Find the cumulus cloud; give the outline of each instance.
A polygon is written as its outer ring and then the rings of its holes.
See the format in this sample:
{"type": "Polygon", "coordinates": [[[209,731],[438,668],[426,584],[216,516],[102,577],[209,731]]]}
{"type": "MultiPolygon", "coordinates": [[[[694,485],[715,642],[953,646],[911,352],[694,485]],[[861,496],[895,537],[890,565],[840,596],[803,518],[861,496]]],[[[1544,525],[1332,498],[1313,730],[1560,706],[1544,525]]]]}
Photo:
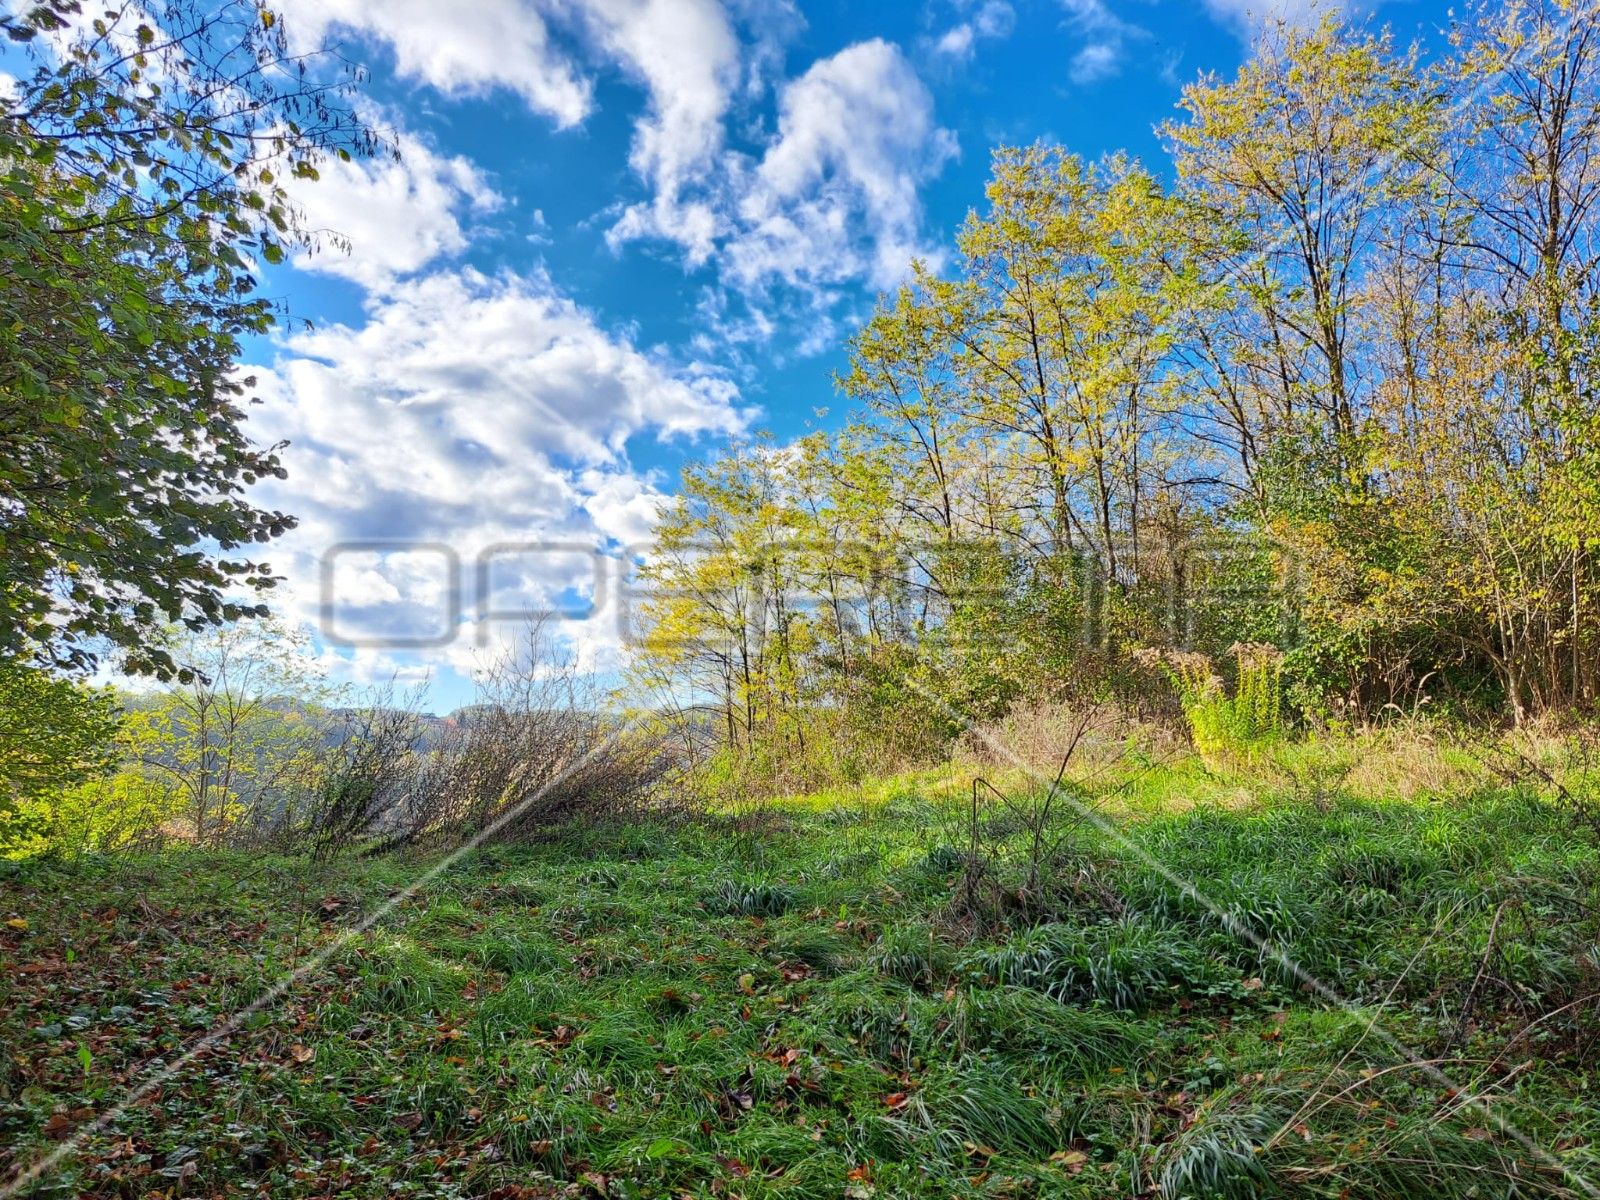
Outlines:
{"type": "Polygon", "coordinates": [[[553,44],[549,25],[537,6],[524,0],[480,0],[469,7],[429,0],[279,0],[288,31],[302,48],[338,40],[341,33],[354,33],[385,43],[393,53],[399,76],[430,86],[447,95],[472,95],[503,88],[521,96],[531,109],[549,116],[562,128],[578,124],[592,109],[592,82],[580,75],[570,57],[553,44]]]}
{"type": "Polygon", "coordinates": [[[282,456],[290,478],[263,490],[263,499],[299,514],[301,525],[278,545],[290,556],[288,605],[300,618],[330,624],[336,637],[415,645],[458,633],[483,598],[499,609],[547,606],[594,591],[596,568],[580,547],[599,548],[644,537],[661,499],[652,479],[635,471],[627,455],[630,438],[728,434],[742,429],[750,418],[733,385],[712,369],[650,353],[607,330],[544,277],[487,276],[465,269],[400,282],[368,303],[367,320],[358,326],[334,325],[288,338],[277,362],[260,374],[264,404],[254,419],[257,437],[291,442],[282,456]],[[567,549],[499,554],[492,596],[461,601],[460,586],[474,586],[473,563],[497,544],[558,542],[567,549]],[[322,613],[325,590],[336,602],[331,613],[322,613]]]}
{"type": "Polygon", "coordinates": [[[397,139],[400,156],[346,161],[334,158],[323,163],[318,182],[294,188],[294,197],[310,228],[326,235],[327,244],[315,254],[300,254],[295,263],[302,268],[343,276],[370,288],[380,287],[397,277],[412,274],[440,258],[454,255],[468,247],[462,216],[484,216],[500,209],[504,201],[474,164],[464,157],[442,155],[414,136],[402,133],[397,139]]]}
{"type": "Polygon", "coordinates": [[[362,461],[374,488],[404,477],[408,492],[442,504],[465,493],[507,486],[506,502],[527,498],[517,483],[529,461],[557,457],[588,466],[620,462],[627,439],[651,431],[665,437],[734,432],[744,424],[735,387],[699,364],[676,365],[600,328],[593,315],[557,291],[547,277],[490,276],[468,270],[431,275],[402,285],[369,303],[367,323],[355,328],[337,324],[289,337],[286,360],[278,367],[292,385],[296,426],[282,433],[337,452],[338,461],[362,461]]]}
{"type": "MultiPolygon", "coordinates": [[[[898,279],[921,248],[918,190],[954,152],[953,137],[934,120],[931,97],[897,47],[881,40],[864,41],[811,64],[799,77],[777,85],[778,128],[765,129],[748,105],[769,94],[780,49],[801,22],[788,0],[486,0],[466,16],[430,0],[286,0],[288,28],[307,45],[349,32],[389,46],[400,74],[449,94],[509,90],[560,126],[577,124],[591,111],[595,72],[614,68],[644,93],[634,124],[628,164],[647,195],[618,202],[607,237],[614,250],[643,239],[664,242],[681,254],[686,268],[714,267],[728,285],[753,298],[775,285],[804,288],[855,278],[883,287],[898,279]],[[730,146],[730,130],[738,127],[746,144],[730,146]]],[[[415,203],[423,216],[414,235],[385,252],[388,258],[342,268],[369,286],[457,248],[460,210],[480,207],[481,187],[455,163],[421,160],[411,175],[367,166],[347,170],[324,201],[348,222],[392,228],[388,209],[415,203]],[[360,211],[359,193],[373,197],[372,208],[360,211]]],[[[981,0],[950,43],[1005,34],[1014,19],[1007,0],[981,0]]]]}
{"type": "Polygon", "coordinates": [[[726,284],[750,297],[765,295],[775,284],[809,291],[857,278],[884,288],[902,279],[913,256],[928,253],[921,242],[920,187],[937,174],[956,150],[954,135],[936,123],[931,95],[897,45],[876,38],[846,47],[779,87],[777,129],[754,154],[725,149],[719,154],[723,116],[711,123],[712,95],[729,96],[706,86],[698,121],[665,122],[648,113],[639,126],[632,164],[654,191],[651,200],[628,207],[609,235],[614,247],[649,236],[677,244],[690,267],[713,261],[726,284]],[[705,136],[692,142],[681,134],[684,129],[700,129],[705,136]],[[683,148],[663,158],[658,149],[670,144],[683,148]]]}
{"type": "Polygon", "coordinates": [[[883,288],[901,279],[911,258],[918,253],[921,220],[920,185],[937,174],[956,151],[954,135],[935,122],[931,97],[896,45],[877,39],[853,45],[816,63],[780,93],[778,134],[750,175],[737,209],[742,229],[725,250],[731,279],[744,286],[759,286],[772,278],[793,284],[829,283],[858,275],[883,288]]]}
{"type": "Polygon", "coordinates": [[[741,73],[741,47],[722,7],[713,0],[590,0],[586,13],[601,46],[644,84],[648,97],[646,110],[636,123],[629,165],[652,187],[651,201],[629,206],[613,231],[613,243],[655,234],[680,243],[696,266],[711,256],[719,221],[710,203],[683,199],[685,187],[706,177],[724,147],[725,118],[741,73]]]}

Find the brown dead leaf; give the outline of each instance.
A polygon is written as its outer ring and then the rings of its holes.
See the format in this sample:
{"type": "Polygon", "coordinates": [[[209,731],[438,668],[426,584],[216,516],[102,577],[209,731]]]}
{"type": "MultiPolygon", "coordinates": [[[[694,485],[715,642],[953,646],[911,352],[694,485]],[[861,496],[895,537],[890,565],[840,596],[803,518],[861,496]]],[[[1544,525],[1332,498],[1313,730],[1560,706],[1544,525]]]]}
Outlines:
{"type": "Polygon", "coordinates": [[[1077,1150],[1063,1150],[1052,1153],[1049,1157],[1050,1162],[1064,1169],[1070,1174],[1076,1175],[1083,1170],[1088,1160],[1087,1154],[1077,1150]]]}

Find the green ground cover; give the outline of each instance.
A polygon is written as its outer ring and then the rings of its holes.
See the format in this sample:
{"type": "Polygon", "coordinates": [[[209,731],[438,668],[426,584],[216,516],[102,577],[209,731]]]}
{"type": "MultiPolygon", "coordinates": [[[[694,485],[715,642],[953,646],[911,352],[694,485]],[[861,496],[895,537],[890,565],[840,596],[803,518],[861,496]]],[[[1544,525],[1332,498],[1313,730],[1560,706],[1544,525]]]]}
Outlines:
{"type": "Polygon", "coordinates": [[[1528,793],[1493,789],[1444,800],[1238,803],[1075,823],[1044,887],[1018,892],[1028,833],[1004,805],[979,814],[990,901],[976,916],[965,903],[966,802],[919,780],[862,796],[814,797],[759,814],[578,833],[538,848],[477,850],[440,869],[436,859],[385,857],[315,867],[302,860],[189,852],[148,859],[16,864],[0,883],[0,1174],[59,1155],[21,1194],[131,1196],[696,1196],[742,1197],[1583,1195],[1600,1177],[1594,1154],[1600,851],[1567,815],[1528,793]]]}

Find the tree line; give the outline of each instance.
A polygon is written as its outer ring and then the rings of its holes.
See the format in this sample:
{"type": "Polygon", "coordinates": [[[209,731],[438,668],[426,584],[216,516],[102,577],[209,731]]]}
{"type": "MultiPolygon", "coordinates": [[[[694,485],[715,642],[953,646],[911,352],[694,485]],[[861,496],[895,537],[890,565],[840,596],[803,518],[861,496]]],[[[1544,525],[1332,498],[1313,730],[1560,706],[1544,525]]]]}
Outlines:
{"type": "Polygon", "coordinates": [[[1600,688],[1600,411],[1596,407],[1600,53],[1592,7],[1568,0],[1483,8],[1456,22],[1433,52],[1331,14],[1313,28],[1271,27],[1233,78],[1195,81],[1160,132],[1168,160],[1152,167],[1120,153],[1092,163],[1050,144],[997,150],[983,211],[968,215],[946,270],[920,264],[853,338],[838,388],[850,410],[840,427],[785,443],[759,436],[687,471],[642,571],[654,586],[630,682],[727,767],[842,774],[936,750],[964,727],[1026,699],[1113,694],[1139,705],[1159,693],[1143,650],[1171,648],[1223,659],[1233,643],[1276,646],[1284,702],[1300,720],[1361,719],[1423,707],[1512,722],[1591,707],[1600,688]]]}
{"type": "MultiPolygon", "coordinates": [[[[1234,77],[1198,79],[1161,132],[1168,159],[1152,166],[1120,154],[1092,162],[1048,144],[997,150],[984,206],[959,229],[948,265],[919,265],[854,336],[838,383],[848,417],[788,443],[759,436],[689,468],[642,569],[654,588],[628,670],[631,696],[715,782],[833,780],[939,755],[970,725],[1040,701],[1114,697],[1133,708],[1218,700],[1214,674],[1254,671],[1222,727],[1368,719],[1422,708],[1508,723],[1591,709],[1600,686],[1596,252],[1596,20],[1581,0],[1530,0],[1459,18],[1438,47],[1398,46],[1389,33],[1331,15],[1314,28],[1271,27],[1234,77]]],[[[279,319],[258,288],[258,271],[319,243],[292,203],[326,160],[392,152],[353,104],[358,77],[292,50],[276,14],[247,0],[120,5],[86,15],[73,0],[51,0],[0,16],[0,31],[34,55],[0,109],[0,691],[0,818],[50,790],[104,777],[116,706],[71,682],[105,659],[187,689],[210,683],[172,640],[259,616],[276,575],[259,550],[294,522],[251,501],[252,485],[282,471],[276,448],[251,441],[239,345],[279,319]]],[[[370,833],[365,783],[330,806],[370,833]]]]}

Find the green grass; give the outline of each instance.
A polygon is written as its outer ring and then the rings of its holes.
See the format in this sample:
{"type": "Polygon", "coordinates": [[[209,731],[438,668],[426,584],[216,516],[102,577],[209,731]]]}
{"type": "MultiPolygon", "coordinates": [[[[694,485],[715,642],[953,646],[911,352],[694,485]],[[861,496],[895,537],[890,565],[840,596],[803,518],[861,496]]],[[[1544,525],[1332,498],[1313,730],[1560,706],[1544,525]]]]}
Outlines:
{"type": "MultiPolygon", "coordinates": [[[[1425,802],[1203,803],[1176,812],[1149,801],[1195,771],[1182,763],[1161,781],[1145,776],[1110,830],[1079,827],[1047,909],[980,924],[961,911],[957,801],[931,777],[779,806],[760,822],[710,821],[580,833],[546,847],[471,854],[354,935],[430,863],[392,857],[313,868],[297,860],[191,853],[146,860],[22,864],[0,882],[0,1108],[0,1174],[70,1143],[76,1147],[26,1195],[789,1197],[1582,1195],[1600,1179],[1589,1145],[1600,1124],[1595,1068],[1600,1051],[1600,852],[1566,818],[1529,795],[1487,791],[1425,802]],[[297,983],[125,1111],[118,1099],[297,967],[297,983]],[[1306,987],[1298,966],[1348,1000],[1347,1008],[1306,987]]],[[[1021,870],[1016,833],[990,864],[1000,881],[1021,870]]]]}

